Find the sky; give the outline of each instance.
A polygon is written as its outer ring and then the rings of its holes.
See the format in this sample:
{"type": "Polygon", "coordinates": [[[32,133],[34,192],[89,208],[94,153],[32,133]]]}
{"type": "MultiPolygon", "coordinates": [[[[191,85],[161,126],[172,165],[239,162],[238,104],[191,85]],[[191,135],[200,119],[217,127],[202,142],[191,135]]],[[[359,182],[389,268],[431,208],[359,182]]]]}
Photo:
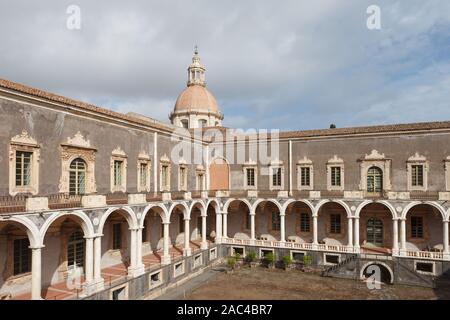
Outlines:
{"type": "Polygon", "coordinates": [[[42,0],[38,1],[2,0],[0,4],[0,77],[124,113],[135,112],[166,122],[178,95],[186,87],[187,67],[191,61],[194,46],[198,45],[200,57],[206,68],[207,87],[214,95],[224,116],[224,126],[244,129],[255,128],[298,130],[328,128],[332,123],[339,127],[450,120],[450,1],[446,0],[292,0],[245,0],[194,0],[136,1],[42,0]],[[380,30],[370,30],[367,26],[369,5],[379,5],[381,26],[380,30]],[[74,16],[66,11],[73,4],[80,9],[80,29],[67,29],[67,21],[74,16]]]}

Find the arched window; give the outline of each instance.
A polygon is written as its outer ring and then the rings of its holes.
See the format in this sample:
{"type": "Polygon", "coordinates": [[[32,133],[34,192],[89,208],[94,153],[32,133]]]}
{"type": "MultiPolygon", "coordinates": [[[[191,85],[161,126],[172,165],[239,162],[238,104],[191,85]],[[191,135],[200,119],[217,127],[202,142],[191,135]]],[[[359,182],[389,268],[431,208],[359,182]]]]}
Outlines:
{"type": "Polygon", "coordinates": [[[79,157],[71,162],[69,172],[70,173],[69,178],[69,193],[72,195],[81,195],[85,193],[86,179],[86,164],[84,160],[79,157]]]}
{"type": "Polygon", "coordinates": [[[83,233],[80,231],[76,231],[71,234],[68,241],[67,251],[67,255],[68,267],[70,269],[77,267],[84,268],[85,250],[83,233]]]}
{"type": "Polygon", "coordinates": [[[275,231],[280,231],[281,222],[280,220],[280,216],[278,212],[272,212],[272,230],[275,231]]]}
{"type": "Polygon", "coordinates": [[[383,186],[383,174],[381,169],[377,167],[372,167],[368,169],[367,178],[367,191],[375,193],[376,192],[382,192],[383,186]]]}
{"type": "Polygon", "coordinates": [[[207,126],[207,121],[203,119],[202,119],[198,120],[199,129],[200,128],[208,127],[207,126]]]}
{"type": "Polygon", "coordinates": [[[189,129],[189,121],[185,119],[183,120],[181,120],[182,127],[187,129],[188,127],[189,129]]]}

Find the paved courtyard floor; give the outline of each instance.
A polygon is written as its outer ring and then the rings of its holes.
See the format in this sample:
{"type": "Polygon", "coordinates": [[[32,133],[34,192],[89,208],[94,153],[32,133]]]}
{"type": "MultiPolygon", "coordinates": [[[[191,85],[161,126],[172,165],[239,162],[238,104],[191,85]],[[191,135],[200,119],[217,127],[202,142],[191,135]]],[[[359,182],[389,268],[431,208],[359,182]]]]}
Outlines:
{"type": "Polygon", "coordinates": [[[244,268],[229,274],[222,272],[209,277],[202,286],[198,284],[192,288],[186,288],[189,293],[184,292],[177,297],[173,292],[170,298],[197,300],[237,300],[241,299],[258,300],[279,300],[290,299],[294,300],[329,299],[347,300],[364,299],[386,299],[390,300],[405,299],[450,299],[450,286],[435,289],[398,285],[382,285],[380,290],[369,290],[364,282],[360,281],[322,277],[320,275],[293,270],[287,272],[280,269],[270,270],[260,267],[254,269],[244,268]]]}

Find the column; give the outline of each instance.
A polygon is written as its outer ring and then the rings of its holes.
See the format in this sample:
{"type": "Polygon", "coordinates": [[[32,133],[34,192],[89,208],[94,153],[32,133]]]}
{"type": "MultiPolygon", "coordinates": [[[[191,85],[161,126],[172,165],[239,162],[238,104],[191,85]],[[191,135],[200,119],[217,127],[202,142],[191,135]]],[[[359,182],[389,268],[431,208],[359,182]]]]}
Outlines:
{"type": "Polygon", "coordinates": [[[41,293],[41,248],[43,247],[34,247],[36,248],[31,248],[32,252],[32,278],[31,283],[32,281],[31,298],[33,300],[42,300],[41,293]]]}
{"type": "Polygon", "coordinates": [[[129,228],[131,237],[130,238],[130,264],[128,268],[128,275],[130,276],[134,276],[134,270],[136,269],[136,265],[137,259],[136,260],[137,246],[137,242],[136,244],[137,238],[137,230],[135,229],[130,229],[129,228]]]}
{"type": "Polygon", "coordinates": [[[202,238],[201,245],[201,249],[204,250],[208,248],[207,237],[206,239],[207,228],[207,224],[206,215],[202,216],[202,233],[201,231],[202,238]]]}
{"type": "Polygon", "coordinates": [[[401,228],[400,232],[401,238],[401,254],[405,254],[406,248],[406,219],[402,219],[401,222],[401,228]]]}
{"type": "Polygon", "coordinates": [[[318,243],[318,220],[317,222],[318,217],[315,215],[311,218],[313,218],[313,244],[317,245],[318,243]]]}
{"type": "Polygon", "coordinates": [[[89,285],[90,284],[92,283],[93,279],[94,259],[93,253],[94,239],[92,238],[86,238],[85,264],[85,283],[89,285]]]}
{"type": "Polygon", "coordinates": [[[144,273],[145,269],[142,258],[142,232],[144,232],[143,228],[139,228],[138,230],[137,228],[137,241],[136,250],[137,248],[136,257],[136,266],[139,271],[140,274],[144,273]]]}
{"type": "Polygon", "coordinates": [[[166,265],[171,263],[171,258],[169,252],[169,223],[164,223],[163,226],[164,226],[163,235],[163,255],[161,258],[161,263],[162,265],[166,265]]]}
{"type": "Polygon", "coordinates": [[[250,212],[251,226],[251,240],[255,240],[256,239],[255,232],[255,212],[250,212]]]}
{"type": "Polygon", "coordinates": [[[448,221],[444,221],[443,226],[443,253],[447,255],[450,254],[449,245],[449,223],[448,221]]]}
{"type": "Polygon", "coordinates": [[[190,219],[185,219],[184,222],[184,246],[183,255],[185,256],[189,256],[191,255],[190,240],[190,219]]]}
{"type": "Polygon", "coordinates": [[[286,241],[285,236],[285,214],[281,214],[283,215],[280,215],[280,240],[281,242],[285,242],[286,241]]]}
{"type": "Polygon", "coordinates": [[[103,289],[104,284],[104,280],[101,276],[101,257],[102,259],[101,252],[101,242],[102,236],[98,236],[94,238],[94,280],[96,284],[96,288],[99,290],[103,289]]]}
{"type": "Polygon", "coordinates": [[[348,224],[347,222],[348,228],[348,247],[353,247],[353,220],[352,218],[348,218],[348,224]]]}
{"type": "Polygon", "coordinates": [[[227,212],[223,212],[222,217],[223,215],[223,238],[228,238],[227,229],[227,212]]]}
{"type": "Polygon", "coordinates": [[[398,222],[397,220],[393,220],[393,239],[392,250],[394,255],[397,255],[398,253],[398,222]]]}
{"type": "Polygon", "coordinates": [[[222,216],[220,212],[219,212],[217,213],[216,214],[216,233],[215,242],[217,243],[221,243],[222,233],[222,216]]]}
{"type": "Polygon", "coordinates": [[[352,220],[354,220],[354,245],[355,251],[358,251],[359,253],[360,245],[360,221],[359,217],[356,217],[352,220]]]}

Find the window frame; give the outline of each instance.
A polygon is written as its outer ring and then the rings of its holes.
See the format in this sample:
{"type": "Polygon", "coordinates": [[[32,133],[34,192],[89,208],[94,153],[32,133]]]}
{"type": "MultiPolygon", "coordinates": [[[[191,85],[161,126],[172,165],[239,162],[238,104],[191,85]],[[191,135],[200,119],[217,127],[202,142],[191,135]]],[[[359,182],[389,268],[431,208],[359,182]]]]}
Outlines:
{"type": "Polygon", "coordinates": [[[345,180],[344,161],[340,158],[338,158],[336,154],[334,157],[328,161],[327,166],[327,190],[330,191],[343,191],[345,188],[345,180]],[[333,171],[335,168],[339,168],[340,174],[340,184],[338,185],[333,184],[333,171]]]}
{"type": "Polygon", "coordinates": [[[274,190],[284,190],[284,167],[283,162],[279,161],[276,161],[272,162],[269,168],[269,186],[271,191],[274,190]],[[275,173],[274,175],[274,170],[280,170],[280,185],[275,185],[274,183],[274,179],[275,173]]]}
{"type": "Polygon", "coordinates": [[[118,192],[126,192],[127,184],[127,156],[123,150],[118,146],[112,153],[110,166],[111,166],[110,180],[111,188],[111,193],[118,192]],[[116,172],[115,170],[117,162],[121,162],[120,175],[121,180],[119,185],[116,182],[116,172]]]}
{"type": "Polygon", "coordinates": [[[414,156],[409,157],[407,161],[407,185],[408,191],[422,191],[424,192],[428,190],[428,176],[429,166],[426,157],[421,155],[417,151],[414,156]],[[423,185],[413,185],[413,168],[416,166],[422,166],[422,179],[423,185]]]}

